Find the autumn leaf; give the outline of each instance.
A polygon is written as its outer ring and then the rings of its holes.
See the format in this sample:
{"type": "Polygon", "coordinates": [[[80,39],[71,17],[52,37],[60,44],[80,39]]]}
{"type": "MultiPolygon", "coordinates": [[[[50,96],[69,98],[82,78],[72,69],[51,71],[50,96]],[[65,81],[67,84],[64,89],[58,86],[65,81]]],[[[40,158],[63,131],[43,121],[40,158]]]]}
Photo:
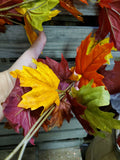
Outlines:
{"type": "Polygon", "coordinates": [[[106,0],[102,0],[101,2],[100,0],[100,7],[102,2],[103,9],[102,7],[101,10],[99,14],[99,27],[96,33],[96,39],[99,40],[104,39],[110,32],[110,41],[113,42],[114,42],[114,46],[119,50],[120,50],[120,17],[119,19],[120,11],[120,1],[118,0],[114,1],[116,0],[107,1],[108,5],[106,7],[106,0]]]}
{"type": "Polygon", "coordinates": [[[25,28],[28,39],[31,45],[34,43],[37,38],[37,34],[33,29],[31,25],[27,20],[26,17],[24,19],[25,25],[24,29],[25,28]]]}
{"type": "MultiPolygon", "coordinates": [[[[40,31],[43,31],[42,23],[46,21],[51,20],[51,18],[57,15],[60,11],[56,10],[53,10],[53,9],[59,2],[59,0],[50,0],[48,1],[44,0],[40,0],[42,1],[37,1],[36,3],[34,2],[28,3],[24,5],[21,6],[21,9],[26,9],[26,11],[25,15],[28,21],[34,29],[36,29],[40,31]]],[[[27,0],[23,0],[25,1],[27,0]]]]}
{"type": "Polygon", "coordinates": [[[107,62],[105,59],[106,55],[108,55],[110,53],[113,46],[113,43],[107,43],[102,45],[101,46],[99,42],[95,47],[94,47],[90,50],[89,54],[86,54],[91,40],[90,39],[91,34],[89,34],[86,38],[86,39],[82,41],[80,46],[77,49],[76,63],[75,71],[82,76],[80,79],[79,84],[79,88],[84,85],[88,84],[90,80],[94,80],[93,86],[99,86],[104,85],[102,81],[103,77],[101,74],[97,73],[97,71],[101,66],[107,62]]]}
{"type": "Polygon", "coordinates": [[[0,16],[1,21],[0,19],[0,25],[4,25],[5,23],[9,24],[13,24],[12,23],[11,19],[17,19],[19,22],[21,19],[21,18],[19,15],[18,17],[16,16],[17,12],[16,11],[14,6],[13,8],[13,6],[23,2],[23,0],[1,0],[0,3],[0,14],[3,16],[0,16]],[[3,9],[6,8],[6,10],[3,9]]]}
{"type": "MultiPolygon", "coordinates": [[[[17,106],[21,100],[21,96],[32,89],[28,88],[20,87],[20,84],[18,79],[17,78],[16,83],[14,89],[12,90],[10,94],[6,100],[3,104],[4,110],[4,114],[9,123],[10,126],[18,133],[19,133],[19,130],[22,126],[23,130],[23,135],[25,136],[33,125],[37,120],[39,118],[43,108],[40,108],[34,111],[29,110],[31,109],[26,109],[28,110],[18,107],[17,106]]],[[[34,140],[33,138],[30,140],[31,144],[34,144],[34,140]]]]}
{"type": "MultiPolygon", "coordinates": [[[[47,59],[38,59],[38,61],[40,61],[46,64],[50,67],[60,80],[59,86],[58,89],[62,91],[64,91],[69,86],[71,82],[70,82],[69,78],[72,73],[69,68],[68,63],[65,59],[63,55],[61,55],[61,61],[60,63],[48,57],[45,58],[47,59]]],[[[66,95],[64,95],[64,98],[60,101],[60,105],[57,105],[51,115],[51,118],[48,120],[47,121],[46,129],[47,131],[49,127],[50,129],[56,126],[60,128],[63,123],[63,122],[65,119],[69,122],[72,117],[73,117],[71,111],[71,105],[67,99],[66,95]]]]}
{"type": "Polygon", "coordinates": [[[103,75],[104,77],[103,81],[107,88],[110,93],[110,94],[114,94],[120,92],[120,78],[119,80],[120,76],[120,61],[115,61],[115,64],[113,69],[111,70],[105,70],[105,66],[103,66],[99,69],[99,73],[103,75]]]}
{"type": "Polygon", "coordinates": [[[87,0],[79,0],[82,2],[88,5],[88,4],[87,0]]]}
{"type": "Polygon", "coordinates": [[[32,89],[32,90],[23,95],[22,98],[21,102],[18,104],[18,108],[19,107],[27,109],[30,108],[31,110],[35,110],[43,106],[44,108],[43,112],[44,111],[47,110],[51,105],[55,103],[57,105],[61,104],[60,103],[59,96],[57,91],[60,80],[58,78],[54,73],[47,65],[42,63],[43,62],[38,62],[35,60],[32,61],[37,65],[37,67],[36,69],[24,66],[23,65],[23,70],[16,70],[11,72],[11,75],[15,78],[19,78],[20,80],[20,86],[23,87],[31,87],[32,89]]]}
{"type": "Polygon", "coordinates": [[[40,61],[46,64],[50,67],[60,80],[60,81],[67,80],[68,80],[70,76],[72,73],[70,69],[69,68],[68,62],[67,61],[64,57],[62,53],[61,56],[61,62],[60,63],[48,57],[45,58],[47,59],[38,59],[38,61],[40,61]]]}
{"type": "Polygon", "coordinates": [[[99,4],[101,7],[101,8],[105,8],[103,7],[107,8],[111,8],[110,6],[110,2],[111,4],[112,0],[98,0],[99,4]]]}
{"type": "MultiPolygon", "coordinates": [[[[112,132],[112,129],[119,129],[120,127],[120,122],[117,120],[113,118],[114,114],[109,112],[104,112],[99,109],[99,107],[109,105],[110,101],[110,96],[108,91],[106,90],[105,90],[104,86],[94,87],[93,89],[92,85],[93,81],[90,81],[86,86],[82,86],[79,90],[77,90],[74,88],[72,88],[71,93],[73,98],[76,99],[77,103],[81,104],[79,106],[74,103],[74,104],[72,107],[72,111],[76,114],[79,121],[80,121],[80,117],[81,118],[88,122],[89,128],[86,128],[86,129],[89,133],[90,134],[103,136],[101,132],[98,131],[98,129],[103,131],[112,132]],[[80,113],[80,108],[84,111],[80,113]],[[92,128],[93,130],[90,129],[92,128]]],[[[85,128],[85,125],[82,126],[85,128]]]]}
{"type": "MultiPolygon", "coordinates": [[[[65,9],[69,12],[75,17],[79,20],[82,21],[83,21],[83,18],[81,17],[82,13],[77,10],[73,3],[73,0],[66,0],[68,1],[64,0],[60,0],[60,3],[61,7],[65,9]]],[[[84,1],[85,3],[85,0],[84,1]]]]}
{"type": "Polygon", "coordinates": [[[76,98],[71,97],[68,93],[67,95],[68,99],[71,104],[71,109],[75,116],[86,131],[88,133],[93,133],[94,135],[94,131],[89,122],[83,118],[82,119],[82,114],[83,116],[87,107],[77,102],[76,98]]]}
{"type": "MultiPolygon", "coordinates": [[[[86,54],[88,55],[90,53],[91,49],[95,47],[98,43],[101,45],[108,43],[109,43],[109,37],[104,39],[100,41],[95,40],[95,37],[91,37],[90,40],[89,46],[88,46],[86,54]]],[[[105,56],[105,58],[107,62],[105,63],[110,64],[110,58],[113,58],[112,54],[111,53],[111,52],[105,56]]],[[[112,50],[116,51],[117,49],[115,47],[112,47],[111,51],[112,50]]]]}

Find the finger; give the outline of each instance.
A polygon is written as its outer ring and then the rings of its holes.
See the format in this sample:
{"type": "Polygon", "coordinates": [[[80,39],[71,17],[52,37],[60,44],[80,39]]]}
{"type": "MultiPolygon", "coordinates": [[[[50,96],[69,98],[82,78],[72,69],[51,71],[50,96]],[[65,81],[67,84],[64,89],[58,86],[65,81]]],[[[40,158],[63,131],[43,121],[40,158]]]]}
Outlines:
{"type": "Polygon", "coordinates": [[[44,48],[44,47],[46,43],[46,36],[44,32],[42,32],[44,31],[40,32],[38,37],[37,39],[29,49],[22,54],[24,55],[21,55],[19,59],[15,62],[9,70],[10,71],[12,71],[16,69],[22,69],[22,66],[26,66],[35,67],[35,66],[32,62],[32,58],[37,59],[41,53],[44,48]]]}

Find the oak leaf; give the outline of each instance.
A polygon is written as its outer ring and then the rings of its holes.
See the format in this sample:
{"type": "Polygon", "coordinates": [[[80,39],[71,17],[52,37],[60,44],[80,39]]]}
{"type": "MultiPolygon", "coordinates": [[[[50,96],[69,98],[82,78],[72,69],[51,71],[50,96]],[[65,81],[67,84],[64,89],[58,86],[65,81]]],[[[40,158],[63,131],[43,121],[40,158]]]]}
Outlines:
{"type": "MultiPolygon", "coordinates": [[[[118,0],[111,0],[111,2],[107,4],[109,5],[108,7],[106,6],[105,7],[101,8],[99,15],[99,27],[96,33],[96,39],[100,40],[103,39],[110,33],[110,41],[113,42],[114,42],[114,46],[119,50],[120,50],[120,17],[119,19],[120,11],[120,1],[118,0]]],[[[106,0],[102,1],[102,5],[104,6],[104,2],[106,4],[106,0]]]]}
{"type": "Polygon", "coordinates": [[[41,62],[37,62],[37,61],[33,59],[33,61],[37,66],[37,68],[35,69],[29,67],[23,66],[23,70],[16,70],[11,72],[11,75],[15,78],[19,78],[20,80],[20,86],[23,87],[31,87],[32,89],[32,90],[23,95],[22,98],[21,102],[18,104],[18,108],[19,107],[27,109],[30,108],[31,110],[35,110],[39,108],[40,107],[44,107],[43,111],[47,110],[51,105],[55,103],[55,104],[59,105],[60,103],[59,96],[57,91],[58,87],[60,81],[53,71],[45,64],[44,64],[41,62]]]}
{"type": "Polygon", "coordinates": [[[106,58],[104,57],[110,53],[113,46],[113,43],[107,43],[102,45],[99,43],[94,47],[90,49],[89,54],[86,54],[91,40],[90,39],[91,34],[89,34],[86,38],[86,39],[82,41],[80,46],[77,49],[77,55],[75,60],[76,64],[75,71],[82,76],[80,79],[79,84],[79,88],[83,85],[85,85],[89,83],[89,81],[93,79],[94,81],[93,86],[99,86],[104,85],[102,81],[103,77],[101,74],[97,73],[97,71],[101,66],[107,62],[106,58]]]}

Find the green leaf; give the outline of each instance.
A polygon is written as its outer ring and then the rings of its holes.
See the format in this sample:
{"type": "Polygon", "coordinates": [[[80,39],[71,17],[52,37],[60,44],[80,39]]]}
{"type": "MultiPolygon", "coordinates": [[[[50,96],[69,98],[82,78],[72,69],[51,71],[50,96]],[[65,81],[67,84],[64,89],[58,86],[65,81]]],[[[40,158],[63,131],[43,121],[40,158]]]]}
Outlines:
{"type": "Polygon", "coordinates": [[[94,133],[89,133],[95,135],[105,136],[103,132],[99,132],[101,131],[112,132],[112,129],[120,129],[120,121],[117,120],[112,117],[114,117],[114,113],[106,112],[100,110],[99,107],[109,105],[110,101],[110,97],[109,93],[105,88],[104,86],[100,86],[98,87],[92,88],[93,81],[90,81],[86,86],[82,86],[79,90],[77,90],[74,88],[72,88],[71,93],[74,98],[76,98],[77,102],[85,106],[87,106],[86,110],[84,111],[84,115],[81,115],[82,118],[88,121],[90,125],[94,131],[94,133]]]}
{"type": "MultiPolygon", "coordinates": [[[[38,30],[41,31],[43,30],[42,23],[46,21],[51,20],[51,18],[57,15],[60,11],[56,10],[52,10],[52,12],[51,9],[53,9],[59,2],[59,0],[35,0],[35,2],[33,2],[25,4],[22,6],[21,7],[26,9],[26,17],[29,22],[32,26],[33,27],[38,30]]],[[[26,1],[28,0],[23,0],[26,1]]]]}
{"type": "Polygon", "coordinates": [[[112,129],[120,129],[120,121],[113,118],[114,117],[114,113],[106,112],[101,111],[99,108],[93,108],[89,109],[86,109],[85,111],[85,115],[84,115],[91,125],[93,129],[94,127],[95,133],[96,135],[96,133],[99,134],[97,130],[95,129],[100,129],[100,130],[108,132],[112,132],[112,129]]]}
{"type": "Polygon", "coordinates": [[[93,81],[91,81],[86,85],[82,86],[79,90],[77,90],[74,88],[72,88],[72,96],[77,99],[78,102],[88,107],[89,108],[93,107],[97,107],[109,105],[110,101],[110,96],[108,91],[104,89],[106,88],[104,86],[100,86],[98,87],[92,88],[92,85],[93,81]]]}

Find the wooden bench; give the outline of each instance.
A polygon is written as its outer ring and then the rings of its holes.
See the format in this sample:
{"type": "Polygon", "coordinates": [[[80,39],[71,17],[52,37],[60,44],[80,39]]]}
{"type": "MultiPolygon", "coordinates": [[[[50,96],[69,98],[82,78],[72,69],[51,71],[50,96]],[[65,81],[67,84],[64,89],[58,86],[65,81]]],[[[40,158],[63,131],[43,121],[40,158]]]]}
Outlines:
{"type": "MultiPolygon", "coordinates": [[[[99,11],[99,8],[94,4],[89,2],[88,6],[82,3],[77,0],[75,0],[76,7],[83,13],[85,22],[84,23],[80,22],[73,17],[69,13],[62,9],[62,12],[58,16],[54,18],[49,22],[44,23],[44,30],[46,34],[47,38],[47,43],[41,56],[44,58],[48,56],[57,60],[60,61],[62,52],[64,56],[69,62],[70,68],[74,63],[76,53],[76,49],[80,44],[83,39],[92,31],[96,29],[98,24],[97,20],[99,11]]],[[[79,146],[83,142],[83,138],[87,135],[83,128],[75,118],[73,118],[70,123],[64,122],[63,126],[59,129],[60,128],[55,128],[49,132],[45,132],[41,129],[39,136],[36,140],[35,143],[39,145],[40,149],[51,149],[68,147],[72,147],[79,146]]],[[[6,28],[7,28],[6,33],[0,33],[0,71],[5,70],[10,67],[13,63],[30,45],[27,39],[25,31],[23,27],[18,25],[7,25],[6,28]]],[[[18,144],[22,138],[21,133],[17,134],[12,130],[8,130],[4,128],[4,122],[0,122],[0,149],[6,146],[14,146],[18,144]]],[[[118,56],[118,53],[113,51],[114,57],[118,56]]],[[[111,61],[111,65],[114,63],[111,61]]]]}

